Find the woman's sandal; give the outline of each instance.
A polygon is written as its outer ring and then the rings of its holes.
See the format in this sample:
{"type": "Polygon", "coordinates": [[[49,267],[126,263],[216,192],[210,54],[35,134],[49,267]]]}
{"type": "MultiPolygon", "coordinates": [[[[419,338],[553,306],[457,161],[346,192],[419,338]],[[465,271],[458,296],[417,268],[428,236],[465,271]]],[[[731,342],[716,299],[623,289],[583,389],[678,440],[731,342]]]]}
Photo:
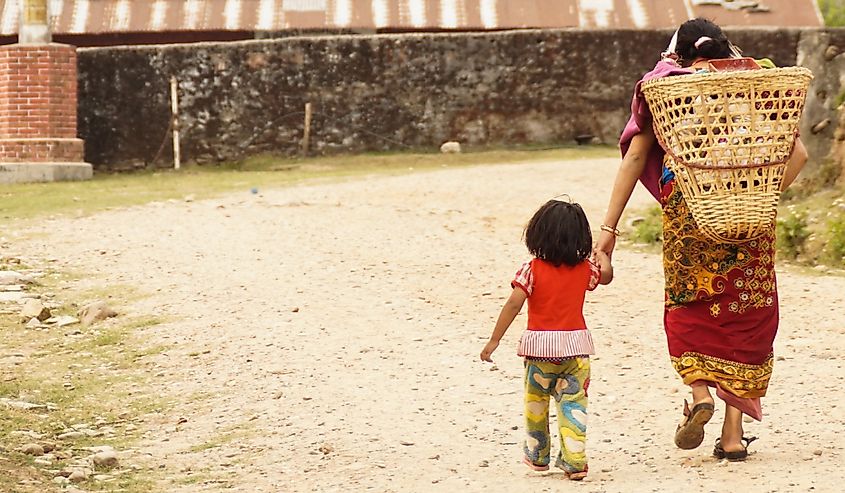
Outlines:
{"type": "Polygon", "coordinates": [[[687,401],[684,399],[684,414],[686,418],[684,422],[678,425],[675,435],[675,443],[677,447],[686,450],[697,448],[703,442],[704,436],[704,426],[713,416],[715,409],[714,404],[709,402],[704,402],[696,404],[690,409],[687,401]]]}
{"type": "Polygon", "coordinates": [[[757,437],[742,437],[741,442],[744,442],[743,450],[737,451],[733,451],[729,452],[724,450],[721,445],[721,440],[719,437],[716,441],[713,453],[713,456],[718,459],[726,459],[731,462],[737,462],[746,460],[748,456],[748,447],[753,441],[757,440],[757,437]]]}

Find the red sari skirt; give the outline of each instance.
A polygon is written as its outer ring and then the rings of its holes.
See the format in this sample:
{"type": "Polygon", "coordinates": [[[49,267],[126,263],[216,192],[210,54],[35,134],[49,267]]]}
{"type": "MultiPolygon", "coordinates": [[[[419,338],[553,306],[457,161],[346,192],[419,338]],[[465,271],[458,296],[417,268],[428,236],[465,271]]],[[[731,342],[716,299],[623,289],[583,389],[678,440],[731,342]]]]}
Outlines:
{"type": "Polygon", "coordinates": [[[757,420],[763,419],[760,398],[765,396],[773,366],[773,344],[778,326],[778,303],[774,261],[775,236],[773,230],[754,240],[736,244],[714,242],[699,231],[682,195],[671,180],[662,187],[661,200],[663,211],[663,256],[665,280],[665,302],[664,323],[671,361],[686,385],[706,384],[716,388],[719,397],[757,420]]]}

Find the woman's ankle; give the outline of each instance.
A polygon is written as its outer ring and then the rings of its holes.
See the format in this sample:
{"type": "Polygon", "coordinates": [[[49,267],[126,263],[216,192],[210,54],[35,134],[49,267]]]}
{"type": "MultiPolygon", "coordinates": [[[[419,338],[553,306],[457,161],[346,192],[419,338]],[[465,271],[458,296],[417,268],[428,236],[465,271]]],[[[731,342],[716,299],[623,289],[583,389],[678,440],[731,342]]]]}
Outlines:
{"type": "Polygon", "coordinates": [[[700,381],[695,381],[690,386],[692,391],[693,399],[694,404],[705,402],[713,403],[714,400],[710,392],[709,386],[705,383],[700,381]]]}
{"type": "Polygon", "coordinates": [[[744,449],[742,442],[744,432],[742,424],[742,412],[731,406],[727,406],[720,440],[722,448],[727,451],[738,451],[744,449]]]}

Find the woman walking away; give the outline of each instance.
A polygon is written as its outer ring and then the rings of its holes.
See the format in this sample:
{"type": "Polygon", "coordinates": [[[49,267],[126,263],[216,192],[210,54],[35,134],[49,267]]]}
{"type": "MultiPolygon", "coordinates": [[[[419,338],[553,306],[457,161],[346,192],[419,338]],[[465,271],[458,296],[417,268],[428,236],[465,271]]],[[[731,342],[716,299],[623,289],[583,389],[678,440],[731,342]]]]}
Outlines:
{"type": "Polygon", "coordinates": [[[590,377],[589,355],[594,353],[592,340],[583,316],[584,293],[612,280],[612,269],[609,257],[601,251],[596,254],[597,264],[591,261],[592,237],[587,218],[579,204],[553,199],[544,204],[532,217],[524,233],[527,248],[534,258],[521,266],[511,284],[513,291],[502,309],[490,339],[480,354],[481,360],[491,362],[491,355],[527,299],[528,303],[528,327],[519,341],[518,355],[525,358],[525,414],[527,433],[524,446],[524,463],[535,471],[548,471],[550,460],[549,406],[551,395],[557,403],[557,417],[560,436],[560,450],[555,465],[563,470],[568,479],[580,480],[586,477],[588,469],[586,453],[587,393],[590,377]]]}
{"type": "MultiPolygon", "coordinates": [[[[756,239],[737,243],[724,243],[710,239],[698,229],[685,199],[675,184],[675,175],[662,164],[665,152],[656,141],[648,106],[637,83],[632,107],[632,116],[623,133],[620,144],[623,156],[604,221],[608,228],[604,228],[595,247],[611,256],[615,245],[615,229],[638,178],[661,204],[663,212],[663,259],[665,279],[664,323],[671,362],[685,384],[692,388],[692,406],[684,402],[683,418],[675,433],[675,444],[682,449],[696,448],[703,442],[705,425],[714,413],[713,389],[726,406],[722,430],[713,452],[718,459],[743,460],[748,456],[747,446],[754,439],[743,437],[742,416],[746,414],[757,420],[762,420],[761,397],[765,396],[773,366],[773,344],[778,326],[778,302],[774,263],[775,227],[756,239]]],[[[659,63],[642,80],[693,73],[706,68],[710,59],[738,57],[739,53],[718,26],[706,19],[693,19],[681,25],[659,63]]],[[[795,179],[807,160],[807,152],[798,138],[787,163],[782,185],[783,190],[795,179]]]]}

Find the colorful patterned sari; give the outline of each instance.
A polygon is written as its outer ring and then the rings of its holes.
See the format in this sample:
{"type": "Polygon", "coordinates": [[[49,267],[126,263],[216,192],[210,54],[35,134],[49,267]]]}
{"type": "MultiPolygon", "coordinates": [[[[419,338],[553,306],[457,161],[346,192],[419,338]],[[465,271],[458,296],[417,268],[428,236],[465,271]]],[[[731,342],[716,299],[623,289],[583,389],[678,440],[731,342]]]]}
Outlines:
{"type": "MultiPolygon", "coordinates": [[[[760,398],[765,396],[772,370],[773,354],[772,346],[778,327],[778,303],[774,264],[775,231],[754,240],[739,244],[718,243],[706,237],[699,231],[680,191],[674,188],[674,176],[663,167],[665,152],[659,145],[653,145],[649,151],[640,181],[663,206],[665,297],[664,323],[672,362],[685,384],[694,385],[705,383],[716,388],[719,397],[757,420],[763,419],[760,398]]],[[[630,118],[620,138],[620,146],[623,156],[627,153],[633,138],[651,125],[652,115],[641,89],[641,82],[657,78],[692,73],[692,70],[661,61],[637,83],[632,100],[630,118]]]]}
{"type": "Polygon", "coordinates": [[[778,304],[774,262],[775,235],[773,230],[757,239],[738,244],[714,242],[699,231],[682,195],[674,186],[674,180],[670,173],[661,180],[661,202],[663,209],[665,296],[664,324],[672,363],[686,385],[702,382],[715,387],[720,398],[757,420],[762,420],[762,411],[759,398],[765,396],[773,365],[773,343],[778,327],[778,304]]]}

